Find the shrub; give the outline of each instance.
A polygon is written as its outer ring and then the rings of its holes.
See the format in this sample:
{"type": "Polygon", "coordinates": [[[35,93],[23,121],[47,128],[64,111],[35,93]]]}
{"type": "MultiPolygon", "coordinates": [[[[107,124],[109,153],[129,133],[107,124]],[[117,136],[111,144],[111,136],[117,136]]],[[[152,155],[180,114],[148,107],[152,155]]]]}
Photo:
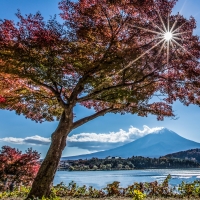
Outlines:
{"type": "Polygon", "coordinates": [[[34,179],[38,171],[40,166],[38,162],[39,157],[40,159],[40,155],[37,151],[33,151],[30,147],[24,154],[22,152],[14,148],[12,148],[8,146],[3,146],[1,151],[0,152],[0,180],[6,182],[7,179],[11,179],[10,181],[24,182],[23,183],[23,184],[27,184],[34,179]]]}

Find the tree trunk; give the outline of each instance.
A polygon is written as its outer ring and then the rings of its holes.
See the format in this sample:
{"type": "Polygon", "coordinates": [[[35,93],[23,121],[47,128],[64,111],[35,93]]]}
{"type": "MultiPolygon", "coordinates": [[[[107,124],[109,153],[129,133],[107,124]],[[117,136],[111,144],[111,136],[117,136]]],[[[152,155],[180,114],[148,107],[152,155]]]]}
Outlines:
{"type": "Polygon", "coordinates": [[[41,199],[44,195],[44,197],[48,197],[50,194],[51,185],[53,181],[59,162],[62,154],[62,152],[66,145],[66,140],[67,136],[71,130],[72,118],[64,112],[63,113],[61,119],[57,128],[53,134],[52,135],[52,139],[50,147],[44,160],[33,183],[31,190],[27,198],[28,199],[32,199],[33,197],[37,197],[41,199]]]}

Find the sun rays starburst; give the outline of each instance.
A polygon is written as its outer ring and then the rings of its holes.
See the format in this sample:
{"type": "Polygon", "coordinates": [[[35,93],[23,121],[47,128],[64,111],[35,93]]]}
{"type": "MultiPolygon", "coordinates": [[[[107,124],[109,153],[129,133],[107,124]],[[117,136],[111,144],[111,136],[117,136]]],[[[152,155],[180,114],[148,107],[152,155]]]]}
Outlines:
{"type": "Polygon", "coordinates": [[[154,33],[158,36],[157,37],[155,37],[159,39],[156,44],[133,61],[132,64],[139,59],[149,52],[149,51],[160,45],[161,47],[159,51],[159,55],[165,48],[166,52],[166,60],[167,66],[169,65],[170,53],[170,48],[173,48],[174,46],[175,45],[180,47],[186,51],[182,45],[177,41],[182,40],[181,35],[185,33],[183,32],[179,32],[182,25],[180,27],[176,28],[175,29],[178,19],[179,15],[171,27],[170,24],[170,16],[168,16],[168,20],[166,25],[159,11],[158,13],[158,17],[159,15],[160,22],[162,25],[162,27],[156,24],[156,27],[155,24],[156,23],[152,23],[159,31],[156,31],[140,27],[136,26],[136,28],[141,29],[148,32],[154,33]]]}
{"type": "Polygon", "coordinates": [[[182,36],[186,33],[188,33],[188,31],[181,31],[182,27],[186,24],[184,23],[177,27],[177,24],[180,17],[180,15],[178,14],[175,21],[171,24],[170,23],[170,15],[168,15],[167,22],[165,23],[158,9],[157,11],[158,16],[160,23],[160,25],[159,25],[152,21],[150,21],[150,23],[152,27],[152,29],[148,29],[143,27],[135,26],[134,24],[133,28],[134,27],[141,30],[155,34],[155,38],[152,39],[157,41],[156,42],[152,47],[151,47],[135,59],[128,64],[125,68],[128,68],[132,66],[132,64],[133,64],[144,56],[152,50],[157,47],[160,46],[160,50],[158,51],[158,55],[163,51],[165,50],[166,54],[166,66],[169,66],[170,53],[171,49],[175,49],[175,47],[181,48],[185,52],[190,54],[184,47],[180,41],[183,41],[183,37],[182,36]]]}

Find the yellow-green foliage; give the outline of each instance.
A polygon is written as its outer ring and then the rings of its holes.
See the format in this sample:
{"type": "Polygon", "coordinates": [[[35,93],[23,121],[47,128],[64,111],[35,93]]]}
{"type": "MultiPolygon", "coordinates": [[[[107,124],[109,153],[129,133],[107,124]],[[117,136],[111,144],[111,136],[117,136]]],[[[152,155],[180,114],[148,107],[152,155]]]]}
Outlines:
{"type": "MultiPolygon", "coordinates": [[[[5,191],[4,192],[0,192],[0,199],[8,198],[10,197],[12,198],[21,197],[23,198],[27,196],[30,190],[30,188],[25,187],[21,187],[20,190],[21,191],[15,190],[13,192],[9,192],[5,191]]],[[[61,200],[61,198],[57,196],[55,194],[51,196],[48,198],[44,197],[43,196],[41,200],[61,200]]],[[[39,200],[37,197],[35,200],[39,200]]]]}
{"type": "Polygon", "coordinates": [[[200,181],[198,180],[195,181],[191,183],[188,183],[182,182],[179,186],[178,190],[180,194],[180,196],[185,197],[189,197],[200,198],[200,181]]]}
{"type": "Polygon", "coordinates": [[[144,194],[139,190],[134,190],[134,195],[133,200],[141,200],[145,199],[146,195],[144,194]]]}
{"type": "Polygon", "coordinates": [[[28,194],[30,190],[30,188],[24,187],[23,186],[19,189],[21,190],[19,192],[17,189],[12,192],[8,192],[4,191],[5,192],[0,192],[0,199],[2,199],[8,197],[26,197],[28,194]]]}

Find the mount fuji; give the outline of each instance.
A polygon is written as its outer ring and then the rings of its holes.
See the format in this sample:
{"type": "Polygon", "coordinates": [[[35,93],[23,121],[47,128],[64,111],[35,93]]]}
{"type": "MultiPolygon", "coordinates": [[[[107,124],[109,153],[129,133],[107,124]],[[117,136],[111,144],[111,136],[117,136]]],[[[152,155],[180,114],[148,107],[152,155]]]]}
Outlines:
{"type": "Polygon", "coordinates": [[[83,155],[67,157],[62,157],[62,159],[72,160],[79,159],[89,159],[94,157],[99,158],[104,158],[108,156],[113,156],[111,157],[118,156],[124,158],[132,157],[133,156],[154,157],[158,157],[177,152],[196,148],[200,148],[200,143],[195,142],[182,137],[176,133],[168,129],[164,128],[160,130],[147,135],[134,141],[119,147],[112,149],[83,155]]]}

